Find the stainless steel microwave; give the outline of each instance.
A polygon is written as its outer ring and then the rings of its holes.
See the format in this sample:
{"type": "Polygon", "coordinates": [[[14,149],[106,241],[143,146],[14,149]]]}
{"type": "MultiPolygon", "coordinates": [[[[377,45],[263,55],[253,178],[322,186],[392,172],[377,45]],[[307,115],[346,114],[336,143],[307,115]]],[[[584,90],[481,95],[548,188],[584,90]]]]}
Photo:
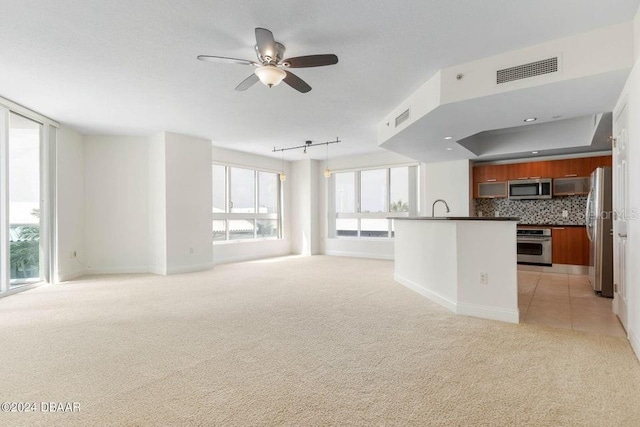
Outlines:
{"type": "Polygon", "coordinates": [[[509,199],[518,199],[522,200],[529,199],[548,199],[552,198],[552,179],[548,178],[544,178],[540,179],[533,179],[509,181],[508,183],[509,191],[509,199]]]}

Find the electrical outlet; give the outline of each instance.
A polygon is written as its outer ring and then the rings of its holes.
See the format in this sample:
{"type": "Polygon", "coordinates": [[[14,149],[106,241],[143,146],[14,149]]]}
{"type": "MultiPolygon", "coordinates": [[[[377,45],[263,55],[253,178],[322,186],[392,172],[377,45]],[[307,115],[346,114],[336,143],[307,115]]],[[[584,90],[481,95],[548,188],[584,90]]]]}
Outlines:
{"type": "Polygon", "coordinates": [[[483,285],[488,285],[488,274],[485,272],[481,272],[480,275],[480,284],[483,285]]]}
{"type": "Polygon", "coordinates": [[[478,211],[477,214],[478,217],[483,217],[483,213],[482,211],[478,211]]]}
{"type": "Polygon", "coordinates": [[[562,213],[562,217],[564,218],[568,218],[569,215],[568,210],[563,210],[562,213]]]}
{"type": "Polygon", "coordinates": [[[500,217],[500,211],[497,211],[496,209],[495,213],[495,217],[500,217]]]}

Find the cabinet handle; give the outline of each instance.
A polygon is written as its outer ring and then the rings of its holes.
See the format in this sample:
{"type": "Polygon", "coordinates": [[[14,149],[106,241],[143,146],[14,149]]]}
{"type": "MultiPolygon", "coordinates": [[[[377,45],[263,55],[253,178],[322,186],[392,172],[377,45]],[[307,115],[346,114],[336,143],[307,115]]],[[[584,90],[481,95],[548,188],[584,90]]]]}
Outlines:
{"type": "Polygon", "coordinates": [[[564,230],[567,228],[563,227],[553,227],[553,230],[564,230]]]}
{"type": "Polygon", "coordinates": [[[627,233],[618,233],[618,236],[621,238],[627,238],[627,233]]]}
{"type": "Polygon", "coordinates": [[[577,177],[577,174],[566,174],[565,177],[577,177]]]}
{"type": "Polygon", "coordinates": [[[527,177],[520,177],[516,179],[520,180],[525,180],[529,178],[527,177]]]}
{"type": "Polygon", "coordinates": [[[494,179],[487,179],[486,182],[495,182],[498,180],[494,179]]]}
{"type": "Polygon", "coordinates": [[[529,177],[529,179],[538,179],[542,178],[539,176],[535,176],[537,177],[529,177]]]}

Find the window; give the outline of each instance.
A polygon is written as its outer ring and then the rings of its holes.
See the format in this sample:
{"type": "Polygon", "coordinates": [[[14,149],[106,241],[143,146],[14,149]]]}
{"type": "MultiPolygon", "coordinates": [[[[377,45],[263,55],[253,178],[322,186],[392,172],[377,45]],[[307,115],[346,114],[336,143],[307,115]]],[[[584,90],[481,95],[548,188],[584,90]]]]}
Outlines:
{"type": "Polygon", "coordinates": [[[280,181],[277,173],[229,166],[219,165],[214,164],[212,176],[213,180],[212,233],[214,243],[223,241],[277,238],[281,238],[281,218],[280,214],[281,198],[280,181]]]}
{"type": "Polygon", "coordinates": [[[417,166],[404,166],[388,168],[342,172],[338,172],[333,175],[332,186],[334,205],[334,214],[330,216],[330,237],[353,237],[386,238],[393,237],[393,221],[387,218],[395,216],[407,216],[411,213],[417,213],[417,195],[418,179],[417,166]]]}
{"type": "Polygon", "coordinates": [[[55,130],[51,124],[46,124],[33,118],[37,114],[26,111],[14,112],[12,108],[0,103],[0,168],[5,179],[0,181],[0,203],[3,207],[0,217],[0,293],[10,292],[28,288],[28,285],[50,280],[50,270],[47,207],[48,195],[46,191],[48,182],[45,165],[48,160],[45,149],[49,141],[55,139],[55,130]]]}

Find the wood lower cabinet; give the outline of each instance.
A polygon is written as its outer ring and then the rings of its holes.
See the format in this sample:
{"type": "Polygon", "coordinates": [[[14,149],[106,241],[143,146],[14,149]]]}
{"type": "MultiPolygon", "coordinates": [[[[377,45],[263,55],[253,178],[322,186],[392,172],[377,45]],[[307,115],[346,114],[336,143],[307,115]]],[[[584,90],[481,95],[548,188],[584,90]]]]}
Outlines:
{"type": "Polygon", "coordinates": [[[558,226],[560,227],[552,227],[552,264],[564,264],[589,266],[589,241],[587,236],[585,227],[568,226],[566,227],[558,226]]]}

